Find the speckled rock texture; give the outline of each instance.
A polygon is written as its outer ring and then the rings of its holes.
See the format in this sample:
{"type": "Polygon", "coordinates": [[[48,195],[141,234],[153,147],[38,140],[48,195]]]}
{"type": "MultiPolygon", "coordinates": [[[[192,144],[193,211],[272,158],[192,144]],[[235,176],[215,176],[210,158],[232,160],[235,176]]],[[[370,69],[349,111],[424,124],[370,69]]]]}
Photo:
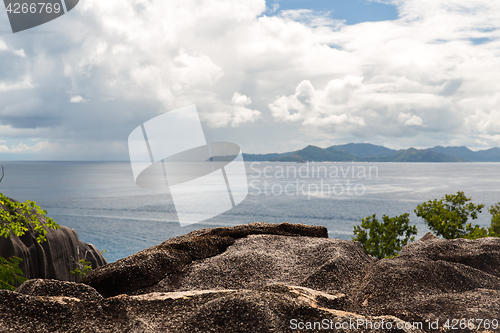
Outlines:
{"type": "Polygon", "coordinates": [[[14,292],[0,290],[0,332],[297,332],[496,332],[491,325],[493,319],[500,320],[500,238],[488,238],[473,240],[441,240],[431,234],[406,246],[398,258],[379,260],[365,254],[358,242],[328,239],[326,228],[303,225],[254,223],[235,227],[199,230],[170,240],[129,257],[96,269],[83,280],[85,284],[50,280],[29,280],[14,292]],[[447,319],[489,319],[491,328],[445,330],[443,326],[447,319]],[[438,321],[438,329],[429,326],[438,321]]]}
{"type": "MultiPolygon", "coordinates": [[[[188,265],[223,253],[238,240],[248,236],[261,234],[286,236],[298,239],[299,235],[311,238],[323,238],[327,241],[328,233],[325,227],[283,223],[279,224],[257,223],[259,222],[231,227],[196,230],[185,235],[169,239],[161,244],[147,249],[93,271],[81,281],[93,287],[106,297],[134,291],[155,285],[169,275],[174,276],[183,272],[188,265]]],[[[249,261],[254,259],[251,257],[246,257],[249,261]]]]}

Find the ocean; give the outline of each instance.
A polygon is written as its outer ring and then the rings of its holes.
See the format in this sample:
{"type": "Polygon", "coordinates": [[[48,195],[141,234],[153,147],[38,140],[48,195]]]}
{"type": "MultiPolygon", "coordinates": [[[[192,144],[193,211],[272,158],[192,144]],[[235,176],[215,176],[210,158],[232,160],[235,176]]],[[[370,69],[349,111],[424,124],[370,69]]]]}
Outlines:
{"type": "MultiPolygon", "coordinates": [[[[391,217],[410,212],[411,223],[417,225],[419,233],[416,238],[423,236],[429,229],[413,212],[415,207],[425,201],[462,191],[477,204],[482,203],[487,207],[500,201],[500,163],[287,163],[253,162],[246,163],[249,191],[249,195],[240,205],[212,219],[182,227],[178,224],[173,203],[168,195],[158,190],[142,189],[135,184],[129,162],[0,162],[5,167],[5,176],[0,185],[0,192],[19,201],[34,200],[59,224],[74,228],[82,241],[93,244],[100,250],[106,250],[105,257],[112,262],[164,241],[169,238],[197,229],[260,222],[278,223],[285,222],[327,226],[330,238],[351,239],[353,226],[359,224],[362,218],[376,214],[380,218],[385,214],[391,217]]],[[[486,208],[474,222],[482,226],[488,226],[491,218],[486,208]]]]}

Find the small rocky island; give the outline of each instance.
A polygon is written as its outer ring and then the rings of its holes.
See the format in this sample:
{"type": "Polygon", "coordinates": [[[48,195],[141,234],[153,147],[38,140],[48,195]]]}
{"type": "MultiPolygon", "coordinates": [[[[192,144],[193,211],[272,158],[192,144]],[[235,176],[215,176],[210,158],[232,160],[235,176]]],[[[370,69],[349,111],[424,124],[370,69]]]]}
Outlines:
{"type": "Polygon", "coordinates": [[[330,239],[325,227],[286,223],[280,224],[253,223],[233,227],[198,230],[169,240],[131,256],[93,270],[80,283],[47,279],[30,279],[14,291],[0,290],[0,332],[265,332],[441,332],[495,332],[494,322],[500,320],[500,238],[441,240],[429,233],[423,238],[406,246],[399,257],[379,260],[366,254],[358,242],[330,239]],[[469,328],[460,327],[461,321],[469,323],[469,328]],[[481,328],[476,320],[483,320],[481,328]]]}

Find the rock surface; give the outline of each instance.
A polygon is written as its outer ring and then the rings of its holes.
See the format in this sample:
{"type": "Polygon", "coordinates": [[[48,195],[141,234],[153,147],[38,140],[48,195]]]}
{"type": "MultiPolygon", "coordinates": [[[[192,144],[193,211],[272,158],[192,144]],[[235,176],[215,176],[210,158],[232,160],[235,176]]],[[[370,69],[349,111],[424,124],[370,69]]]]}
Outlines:
{"type": "Polygon", "coordinates": [[[113,296],[123,293],[135,291],[142,288],[153,286],[169,275],[174,275],[180,272],[188,265],[197,260],[213,257],[222,253],[237,240],[253,234],[269,234],[273,235],[318,237],[327,239],[328,233],[325,227],[283,223],[279,224],[256,223],[231,227],[196,230],[182,236],[172,238],[159,245],[144,250],[93,271],[81,281],[93,287],[106,297],[113,296]]]}
{"type": "Polygon", "coordinates": [[[16,256],[24,260],[19,266],[24,271],[24,277],[31,279],[36,278],[41,278],[62,280],[69,281],[76,281],[77,277],[69,272],[75,269],[79,260],[84,258],[91,263],[94,268],[107,264],[107,261],[95,246],[80,241],[75,230],[61,225],[59,230],[48,229],[46,237],[47,241],[40,244],[36,241],[36,235],[31,226],[25,235],[18,237],[13,234],[8,238],[0,237],[0,256],[6,258],[12,256],[16,256]]]}
{"type": "Polygon", "coordinates": [[[399,325],[403,329],[377,330],[377,332],[424,332],[418,329],[404,328],[406,323],[392,316],[363,316],[335,309],[338,304],[337,299],[344,296],[327,294],[305,288],[277,284],[254,290],[211,290],[164,293],[151,293],[135,296],[121,295],[97,301],[90,301],[68,296],[32,296],[10,291],[0,291],[0,326],[3,332],[38,332],[42,333],[91,332],[214,332],[290,332],[295,327],[317,324],[316,328],[307,332],[324,332],[326,327],[332,331],[349,333],[369,331],[364,329],[368,322],[389,325],[395,328],[399,325]]]}
{"type": "Polygon", "coordinates": [[[446,319],[489,319],[489,327],[450,330],[454,332],[493,332],[493,320],[500,320],[500,238],[443,240],[427,235],[419,241],[408,244],[399,257],[379,260],[365,254],[358,243],[327,238],[326,228],[302,225],[254,223],[235,227],[199,230],[170,240],[129,257],[96,269],[83,280],[86,285],[69,282],[34,280],[25,282],[16,292],[0,291],[0,332],[284,332],[295,331],[293,325],[333,325],[332,330],[311,329],[307,332],[405,332],[442,331],[446,319]],[[438,321],[439,330],[431,329],[429,325],[438,321]],[[381,326],[382,320],[393,327],[381,326]]]}

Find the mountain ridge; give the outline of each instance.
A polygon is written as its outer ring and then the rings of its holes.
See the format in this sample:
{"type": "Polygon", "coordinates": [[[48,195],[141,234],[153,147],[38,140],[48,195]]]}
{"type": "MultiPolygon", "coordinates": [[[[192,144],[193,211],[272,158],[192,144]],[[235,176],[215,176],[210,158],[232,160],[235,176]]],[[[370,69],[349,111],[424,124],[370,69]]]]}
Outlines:
{"type": "Polygon", "coordinates": [[[500,148],[497,147],[479,151],[474,151],[464,146],[451,146],[447,147],[439,146],[423,149],[417,149],[412,147],[405,149],[396,150],[368,143],[347,143],[349,144],[335,145],[325,148],[310,145],[300,150],[282,153],[254,154],[243,154],[245,161],[296,162],[303,162],[307,161],[312,162],[376,162],[500,162],[500,148]]]}

